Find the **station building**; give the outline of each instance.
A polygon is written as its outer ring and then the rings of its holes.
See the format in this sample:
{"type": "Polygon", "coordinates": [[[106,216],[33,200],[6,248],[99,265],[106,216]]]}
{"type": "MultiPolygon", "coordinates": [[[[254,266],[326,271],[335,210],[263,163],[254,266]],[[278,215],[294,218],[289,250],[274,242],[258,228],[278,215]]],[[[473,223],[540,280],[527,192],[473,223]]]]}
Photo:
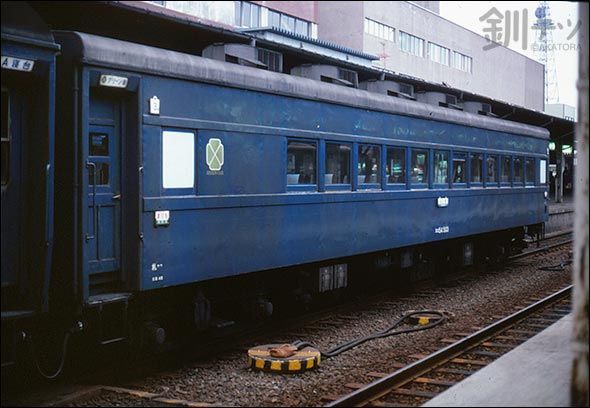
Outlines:
{"type": "Polygon", "coordinates": [[[287,32],[335,44],[379,57],[368,64],[388,71],[410,76],[535,110],[544,111],[544,68],[542,64],[508,48],[498,45],[490,46],[489,40],[440,16],[440,5],[438,1],[407,2],[389,1],[243,1],[225,2],[203,1],[188,2],[178,1],[154,1],[159,5],[167,9],[210,20],[239,29],[274,27],[287,32]]]}

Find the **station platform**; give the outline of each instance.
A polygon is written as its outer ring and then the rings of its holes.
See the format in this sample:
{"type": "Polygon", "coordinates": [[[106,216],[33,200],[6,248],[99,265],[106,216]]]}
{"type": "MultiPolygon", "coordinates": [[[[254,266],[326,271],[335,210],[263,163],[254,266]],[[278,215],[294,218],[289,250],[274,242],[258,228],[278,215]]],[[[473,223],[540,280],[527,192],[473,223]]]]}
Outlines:
{"type": "Polygon", "coordinates": [[[570,195],[567,195],[562,198],[562,202],[556,203],[551,196],[548,200],[548,205],[549,213],[551,214],[555,213],[573,211],[574,209],[574,197],[570,195]]]}
{"type": "Polygon", "coordinates": [[[428,402],[423,406],[432,407],[454,406],[459,407],[505,406],[550,407],[563,407],[570,406],[570,384],[573,353],[571,349],[571,339],[573,327],[573,316],[571,313],[519,346],[428,402]]]}
{"type": "Polygon", "coordinates": [[[564,196],[562,202],[558,203],[554,202],[551,198],[548,202],[548,208],[549,218],[545,227],[545,233],[548,234],[556,233],[573,229],[574,215],[574,208],[575,206],[573,197],[569,196],[564,196]]]}

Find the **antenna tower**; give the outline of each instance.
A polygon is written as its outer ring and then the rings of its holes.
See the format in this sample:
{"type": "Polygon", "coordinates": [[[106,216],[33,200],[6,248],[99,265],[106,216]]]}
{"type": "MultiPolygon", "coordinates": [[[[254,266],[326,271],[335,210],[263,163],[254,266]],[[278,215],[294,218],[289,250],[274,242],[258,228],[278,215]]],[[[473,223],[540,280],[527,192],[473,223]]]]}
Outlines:
{"type": "Polygon", "coordinates": [[[537,46],[534,51],[535,56],[539,62],[543,63],[545,68],[545,82],[544,87],[545,105],[549,103],[557,103],[559,100],[558,88],[552,32],[555,28],[555,25],[550,17],[550,9],[547,1],[541,1],[535,11],[535,15],[537,19],[532,28],[538,31],[536,36],[537,46]]]}

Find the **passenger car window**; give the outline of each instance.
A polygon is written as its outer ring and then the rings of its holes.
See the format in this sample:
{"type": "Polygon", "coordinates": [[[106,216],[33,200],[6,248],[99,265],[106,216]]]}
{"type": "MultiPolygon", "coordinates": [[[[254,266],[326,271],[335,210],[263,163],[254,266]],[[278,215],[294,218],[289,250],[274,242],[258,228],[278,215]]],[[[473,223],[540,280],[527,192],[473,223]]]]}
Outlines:
{"type": "Polygon", "coordinates": [[[521,183],[524,181],[523,178],[523,162],[522,157],[515,157],[514,160],[514,174],[513,181],[516,183],[521,183]]]}
{"type": "Polygon", "coordinates": [[[449,151],[434,151],[434,184],[448,184],[448,174],[449,170],[448,161],[449,151]]]}
{"type": "Polygon", "coordinates": [[[10,173],[10,114],[9,103],[10,99],[8,90],[2,87],[1,94],[1,129],[0,152],[1,156],[0,160],[1,170],[1,185],[4,186],[8,184],[10,173]]]}
{"type": "Polygon", "coordinates": [[[487,182],[490,183],[495,183],[498,181],[497,178],[497,156],[488,156],[486,161],[487,175],[487,182]]]}
{"type": "Polygon", "coordinates": [[[500,182],[510,182],[511,180],[511,157],[509,156],[504,156],[502,157],[501,178],[500,182]]]}
{"type": "Polygon", "coordinates": [[[546,178],[547,172],[547,164],[546,160],[540,160],[539,163],[539,172],[540,176],[539,180],[541,185],[545,185],[547,182],[547,176],[546,178]]]}
{"type": "Polygon", "coordinates": [[[351,146],[347,144],[330,143],[326,143],[326,156],[325,183],[326,185],[333,184],[350,184],[351,150],[351,146]]]}
{"type": "Polygon", "coordinates": [[[366,145],[358,145],[358,184],[369,183],[380,183],[381,179],[380,168],[380,149],[378,146],[366,145]]]}
{"type": "Polygon", "coordinates": [[[92,186],[96,182],[97,186],[109,185],[110,160],[109,153],[109,135],[105,133],[94,132],[90,132],[88,137],[89,141],[89,159],[94,163],[89,169],[88,175],[89,179],[88,183],[92,186]]]}
{"type": "Polygon", "coordinates": [[[162,186],[165,188],[193,188],[195,177],[195,149],[194,151],[195,136],[193,132],[170,131],[163,131],[162,136],[162,186]]]}
{"type": "Polygon", "coordinates": [[[470,181],[478,183],[483,181],[482,178],[483,155],[479,153],[470,153],[471,163],[471,177],[470,181]]]}
{"type": "Polygon", "coordinates": [[[387,160],[386,165],[387,183],[406,183],[406,167],[405,148],[387,148],[387,160]]]}
{"type": "Polygon", "coordinates": [[[535,181],[535,167],[534,162],[536,161],[532,158],[526,158],[525,163],[525,177],[526,183],[534,183],[535,181]]]}
{"type": "Polygon", "coordinates": [[[453,178],[452,183],[466,183],[466,160],[467,154],[462,152],[455,152],[453,155],[453,178]]]}
{"type": "Polygon", "coordinates": [[[414,150],[413,148],[411,155],[411,179],[412,183],[428,183],[428,150],[414,150]]]}
{"type": "Polygon", "coordinates": [[[317,184],[316,170],[317,144],[313,142],[293,140],[289,140],[287,146],[287,184],[291,185],[296,184],[317,184]]]}

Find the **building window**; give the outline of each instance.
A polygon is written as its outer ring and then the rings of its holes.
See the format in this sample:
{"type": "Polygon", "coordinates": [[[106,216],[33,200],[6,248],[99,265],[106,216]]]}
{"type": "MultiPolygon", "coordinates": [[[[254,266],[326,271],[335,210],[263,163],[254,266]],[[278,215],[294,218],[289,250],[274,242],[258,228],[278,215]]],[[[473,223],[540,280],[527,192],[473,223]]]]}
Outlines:
{"type": "Polygon", "coordinates": [[[431,60],[450,67],[450,58],[451,54],[450,49],[446,48],[434,43],[430,42],[428,44],[429,48],[428,52],[430,61],[431,60]]]}
{"type": "Polygon", "coordinates": [[[280,18],[281,14],[275,11],[269,10],[268,15],[268,25],[271,27],[280,28],[280,18]]]}
{"type": "Polygon", "coordinates": [[[487,182],[490,183],[496,183],[497,181],[497,157],[495,156],[488,156],[486,161],[487,165],[487,182]]]}
{"type": "Polygon", "coordinates": [[[295,18],[287,15],[282,14],[281,16],[280,23],[280,28],[290,32],[294,32],[295,30],[295,18]]]}
{"type": "MultiPolygon", "coordinates": [[[[261,7],[263,12],[268,12],[268,16],[266,24],[271,27],[282,29],[296,34],[313,38],[317,38],[317,26],[313,23],[272,10],[266,9],[265,7],[261,7]]],[[[235,2],[238,3],[247,3],[245,2],[235,2]]]]}
{"type": "Polygon", "coordinates": [[[381,179],[380,166],[380,150],[378,146],[364,145],[358,145],[358,184],[380,183],[381,179]]]}
{"type": "Polygon", "coordinates": [[[434,151],[434,184],[448,184],[448,177],[449,167],[448,169],[449,151],[434,151]]]}
{"type": "Polygon", "coordinates": [[[258,59],[267,66],[269,71],[278,72],[282,72],[283,67],[283,63],[282,54],[277,52],[265,49],[258,48],[258,59]]]}
{"type": "Polygon", "coordinates": [[[466,162],[467,154],[460,152],[455,152],[453,155],[453,178],[452,183],[466,183],[466,162]]]}
{"type": "MultiPolygon", "coordinates": [[[[256,28],[261,26],[262,7],[256,4],[251,3],[243,1],[235,1],[235,7],[236,25],[242,27],[256,28]]],[[[225,3],[223,2],[217,2],[220,3],[225,3]]]]}
{"type": "Polygon", "coordinates": [[[468,56],[455,51],[453,51],[453,55],[452,66],[457,69],[461,70],[465,72],[472,73],[472,58],[468,56]]]}
{"type": "Polygon", "coordinates": [[[234,2],[228,1],[164,1],[162,5],[168,9],[210,20],[219,22],[230,25],[234,25],[239,19],[239,9],[236,9],[234,2]]]}
{"type": "Polygon", "coordinates": [[[315,142],[289,140],[287,147],[287,184],[316,184],[316,158],[317,146],[315,142]]]}
{"type": "Polygon", "coordinates": [[[412,183],[428,183],[428,150],[414,150],[413,148],[411,155],[411,171],[410,175],[412,183]]]}
{"type": "Polygon", "coordinates": [[[386,174],[387,174],[387,183],[393,184],[398,183],[406,183],[406,152],[404,148],[388,148],[387,151],[386,174]]]}
{"type": "Polygon", "coordinates": [[[330,143],[326,143],[326,158],[325,183],[326,185],[333,184],[350,184],[350,180],[351,146],[346,144],[330,143]]]}
{"type": "Polygon", "coordinates": [[[421,57],[425,56],[424,55],[424,41],[423,39],[404,32],[400,30],[400,49],[405,52],[421,57]]]}
{"type": "Polygon", "coordinates": [[[501,177],[500,181],[504,183],[509,183],[511,180],[511,157],[509,156],[503,156],[502,159],[501,177]]]}
{"type": "Polygon", "coordinates": [[[388,41],[394,42],[395,29],[389,26],[378,22],[368,18],[365,18],[365,33],[369,34],[388,41]]]}
{"type": "Polygon", "coordinates": [[[478,153],[470,153],[471,163],[471,174],[470,181],[476,183],[480,183],[483,181],[482,178],[483,155],[478,153]]]}

